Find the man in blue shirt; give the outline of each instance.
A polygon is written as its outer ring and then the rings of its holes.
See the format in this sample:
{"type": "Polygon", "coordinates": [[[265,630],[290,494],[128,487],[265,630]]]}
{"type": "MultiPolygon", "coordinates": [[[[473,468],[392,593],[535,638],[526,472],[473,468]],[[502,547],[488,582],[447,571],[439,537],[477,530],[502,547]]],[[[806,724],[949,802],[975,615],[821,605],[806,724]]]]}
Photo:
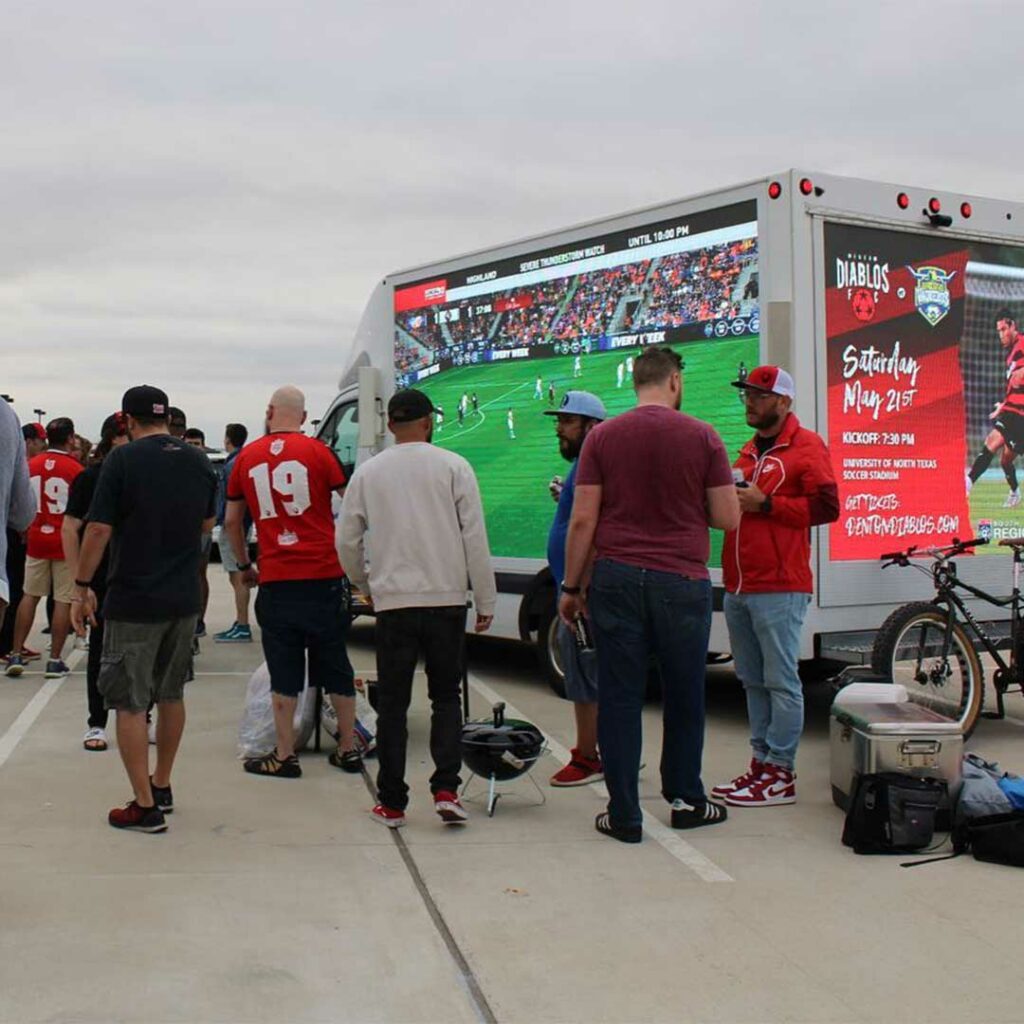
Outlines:
{"type": "MultiPolygon", "coordinates": [[[[603,780],[603,769],[597,747],[597,662],[592,645],[581,647],[574,632],[558,621],[558,640],[565,676],[566,697],[574,702],[577,738],[569,762],[550,779],[551,786],[575,786],[603,780]]],[[[577,461],[585,439],[591,429],[607,417],[601,400],[587,391],[566,391],[559,408],[543,413],[556,417],[556,431],[561,455],[572,464],[564,482],[553,481],[551,491],[558,504],[548,541],[548,564],[560,591],[564,576],[566,536],[572,511],[577,461]]],[[[585,624],[582,635],[589,638],[589,625],[585,624]]]]}

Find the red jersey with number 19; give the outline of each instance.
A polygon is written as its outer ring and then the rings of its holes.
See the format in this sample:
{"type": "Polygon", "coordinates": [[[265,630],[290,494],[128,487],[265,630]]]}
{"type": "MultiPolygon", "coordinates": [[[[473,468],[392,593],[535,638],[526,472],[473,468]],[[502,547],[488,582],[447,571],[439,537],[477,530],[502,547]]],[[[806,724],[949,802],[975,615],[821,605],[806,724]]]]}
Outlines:
{"type": "Polygon", "coordinates": [[[245,446],[235,458],[226,490],[227,501],[244,500],[256,525],[259,550],[259,576],[262,583],[290,580],[335,579],[344,575],[335,547],[331,492],[345,484],[344,474],[334,453],[323,443],[297,432],[275,432],[245,446]]]}
{"type": "Polygon", "coordinates": [[[27,554],[34,558],[60,561],[65,558],[61,537],[61,532],[71,484],[77,476],[83,472],[83,467],[74,457],[64,451],[49,449],[33,457],[28,463],[30,481],[36,500],[38,512],[27,534],[27,554]]]}

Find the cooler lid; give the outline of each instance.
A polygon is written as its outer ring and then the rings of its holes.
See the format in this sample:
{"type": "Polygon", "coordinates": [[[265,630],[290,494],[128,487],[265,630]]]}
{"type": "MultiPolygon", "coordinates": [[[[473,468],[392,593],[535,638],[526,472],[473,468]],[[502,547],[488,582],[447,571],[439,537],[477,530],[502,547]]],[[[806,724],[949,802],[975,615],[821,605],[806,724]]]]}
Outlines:
{"type": "Polygon", "coordinates": [[[890,734],[944,734],[953,735],[962,733],[959,723],[928,708],[912,702],[902,703],[860,703],[834,709],[834,714],[837,720],[844,724],[849,724],[869,734],[881,735],[890,734]]]}

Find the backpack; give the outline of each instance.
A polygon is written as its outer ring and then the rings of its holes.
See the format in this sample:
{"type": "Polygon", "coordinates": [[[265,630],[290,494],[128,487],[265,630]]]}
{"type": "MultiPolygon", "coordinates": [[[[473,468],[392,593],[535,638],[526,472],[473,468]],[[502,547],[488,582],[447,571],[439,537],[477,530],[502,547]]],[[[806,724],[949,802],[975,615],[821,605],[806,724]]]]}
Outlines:
{"type": "Polygon", "coordinates": [[[865,773],[856,777],[842,834],[842,843],[860,854],[897,853],[924,850],[932,842],[937,808],[947,792],[944,780],[918,777],[896,772],[865,773]]]}
{"type": "Polygon", "coordinates": [[[953,833],[954,856],[970,851],[978,861],[1024,867],[1024,812],[1014,811],[1007,813],[990,815],[966,820],[956,826],[953,833]]]}

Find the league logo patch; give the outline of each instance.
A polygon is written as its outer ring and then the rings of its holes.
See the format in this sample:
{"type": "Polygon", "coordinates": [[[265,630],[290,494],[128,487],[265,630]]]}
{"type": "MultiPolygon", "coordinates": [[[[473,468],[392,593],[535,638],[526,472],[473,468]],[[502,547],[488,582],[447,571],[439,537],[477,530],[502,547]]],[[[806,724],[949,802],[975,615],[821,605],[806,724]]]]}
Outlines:
{"type": "Polygon", "coordinates": [[[993,534],[993,525],[991,520],[983,519],[978,521],[976,532],[978,537],[984,540],[991,541],[993,534]]]}
{"type": "Polygon", "coordinates": [[[284,440],[276,439],[270,443],[270,451],[272,455],[276,457],[284,450],[285,444],[284,440]]]}
{"type": "Polygon", "coordinates": [[[876,303],[871,291],[865,288],[858,288],[852,293],[851,302],[852,311],[856,319],[862,322],[869,322],[874,318],[876,310],[876,303]]]}
{"type": "Polygon", "coordinates": [[[44,461],[44,466],[47,471],[53,470],[56,464],[55,459],[48,459],[44,461]]]}
{"type": "Polygon", "coordinates": [[[951,303],[949,284],[957,272],[947,272],[935,266],[925,266],[918,269],[908,266],[907,268],[915,279],[914,301],[918,311],[934,328],[949,312],[951,303]]]}

